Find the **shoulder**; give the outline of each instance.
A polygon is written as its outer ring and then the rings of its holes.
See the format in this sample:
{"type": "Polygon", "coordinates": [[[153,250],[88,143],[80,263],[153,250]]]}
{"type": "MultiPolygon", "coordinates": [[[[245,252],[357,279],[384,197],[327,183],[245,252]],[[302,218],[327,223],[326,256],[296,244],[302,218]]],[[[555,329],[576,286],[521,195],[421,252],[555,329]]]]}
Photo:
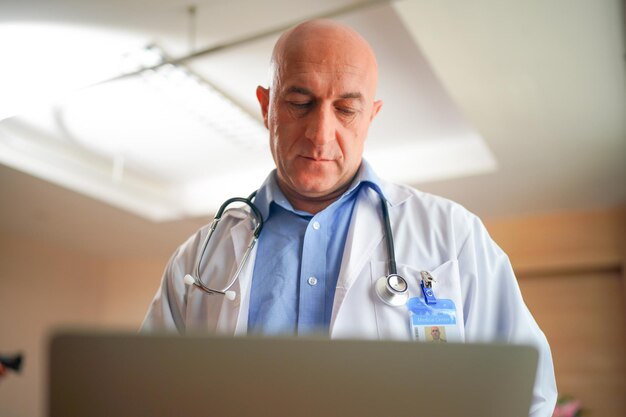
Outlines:
{"type": "Polygon", "coordinates": [[[419,217],[424,221],[432,222],[450,227],[451,226],[462,228],[481,221],[476,215],[457,202],[451,200],[440,196],[421,191],[411,186],[389,182],[381,181],[381,185],[384,192],[391,204],[392,210],[402,213],[405,216],[414,216],[419,217]]]}
{"type": "Polygon", "coordinates": [[[488,241],[488,234],[480,218],[460,204],[449,199],[436,195],[421,191],[413,187],[389,182],[383,182],[384,192],[391,203],[390,212],[391,219],[396,235],[422,242],[432,248],[449,252],[451,257],[456,256],[467,246],[467,242],[477,240],[488,241]]]}

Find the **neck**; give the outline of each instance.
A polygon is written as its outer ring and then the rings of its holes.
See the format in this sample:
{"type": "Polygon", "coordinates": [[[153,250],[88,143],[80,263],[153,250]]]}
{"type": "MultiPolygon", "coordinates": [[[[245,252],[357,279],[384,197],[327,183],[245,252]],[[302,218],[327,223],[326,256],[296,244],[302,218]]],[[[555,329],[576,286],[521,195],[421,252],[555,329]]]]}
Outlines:
{"type": "Polygon", "coordinates": [[[326,195],[312,197],[301,194],[287,186],[279,180],[278,185],[282,192],[293,207],[297,210],[306,212],[314,215],[325,209],[327,207],[342,196],[347,190],[352,181],[326,195]]]}

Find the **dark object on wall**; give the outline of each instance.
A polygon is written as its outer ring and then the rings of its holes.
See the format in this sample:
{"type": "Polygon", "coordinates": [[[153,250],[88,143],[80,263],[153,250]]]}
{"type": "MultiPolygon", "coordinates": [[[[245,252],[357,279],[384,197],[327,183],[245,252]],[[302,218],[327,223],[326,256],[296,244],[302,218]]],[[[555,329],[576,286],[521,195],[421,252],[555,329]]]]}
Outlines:
{"type": "Polygon", "coordinates": [[[4,355],[0,355],[0,363],[6,367],[6,368],[11,369],[16,372],[20,372],[21,367],[23,359],[23,354],[15,354],[17,355],[8,356],[4,355]]]}

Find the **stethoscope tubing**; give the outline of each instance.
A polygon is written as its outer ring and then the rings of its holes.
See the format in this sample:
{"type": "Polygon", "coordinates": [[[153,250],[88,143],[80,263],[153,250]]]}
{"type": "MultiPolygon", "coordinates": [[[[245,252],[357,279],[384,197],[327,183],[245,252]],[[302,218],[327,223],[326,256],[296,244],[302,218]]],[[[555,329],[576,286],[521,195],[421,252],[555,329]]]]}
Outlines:
{"type": "Polygon", "coordinates": [[[192,277],[195,285],[208,294],[220,294],[225,295],[234,284],[242,270],[263,229],[263,221],[262,214],[252,201],[256,194],[256,190],[248,198],[234,197],[227,200],[221,205],[209,227],[208,231],[201,248],[200,256],[197,258],[195,266],[195,276],[192,277]],[[200,278],[200,269],[208,244],[222,217],[227,207],[238,202],[247,205],[251,210],[256,222],[256,226],[253,232],[253,236],[244,253],[243,258],[239,263],[237,269],[225,288],[221,290],[216,290],[205,285],[200,278]]]}
{"type": "MultiPolygon", "coordinates": [[[[234,293],[230,289],[238,278],[263,229],[263,220],[261,212],[252,201],[256,194],[256,190],[248,198],[234,197],[227,200],[221,205],[209,227],[208,231],[201,248],[200,256],[196,258],[195,271],[195,276],[191,276],[192,283],[208,294],[221,294],[230,298],[228,293],[234,293]],[[208,287],[201,281],[200,267],[210,240],[228,206],[238,202],[247,205],[256,221],[256,226],[253,235],[235,272],[224,289],[218,290],[208,287]]],[[[397,268],[395,256],[394,242],[387,200],[381,196],[382,210],[388,256],[388,276],[380,278],[375,287],[376,291],[383,302],[392,306],[398,306],[403,304],[408,296],[406,279],[397,274],[397,268]],[[401,291],[395,290],[389,281],[394,278],[402,281],[405,289],[401,291]]]]}
{"type": "Polygon", "coordinates": [[[395,257],[394,241],[392,231],[389,212],[387,205],[388,204],[385,198],[382,198],[382,208],[385,227],[385,233],[387,245],[388,257],[388,267],[389,275],[397,275],[397,267],[395,257]]]}

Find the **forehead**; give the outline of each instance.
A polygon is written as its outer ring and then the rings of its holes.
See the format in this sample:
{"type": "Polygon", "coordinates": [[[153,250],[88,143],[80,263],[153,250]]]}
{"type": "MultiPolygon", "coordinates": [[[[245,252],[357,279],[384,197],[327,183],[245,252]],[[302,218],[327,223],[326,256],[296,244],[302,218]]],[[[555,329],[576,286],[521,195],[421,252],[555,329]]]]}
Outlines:
{"type": "Polygon", "coordinates": [[[282,89],[288,89],[294,86],[315,90],[327,91],[329,89],[338,94],[358,91],[367,96],[375,86],[375,67],[367,53],[357,48],[350,48],[349,44],[335,39],[327,39],[322,41],[314,40],[300,42],[296,47],[286,48],[281,58],[278,69],[277,80],[282,89]]]}

